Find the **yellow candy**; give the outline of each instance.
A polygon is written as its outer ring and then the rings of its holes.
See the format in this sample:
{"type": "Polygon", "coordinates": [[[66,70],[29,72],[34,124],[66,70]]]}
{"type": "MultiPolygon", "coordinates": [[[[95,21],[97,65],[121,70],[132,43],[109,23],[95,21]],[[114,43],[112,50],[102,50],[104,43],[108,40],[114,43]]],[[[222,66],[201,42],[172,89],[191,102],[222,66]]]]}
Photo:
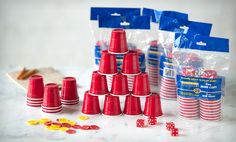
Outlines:
{"type": "Polygon", "coordinates": [[[62,131],[66,131],[70,129],[66,127],[65,127],[61,127],[60,130],[62,131]]]}
{"type": "Polygon", "coordinates": [[[66,118],[60,118],[59,117],[58,122],[64,123],[67,123],[69,120],[66,118]]]}
{"type": "Polygon", "coordinates": [[[51,126],[47,126],[45,127],[49,130],[60,130],[61,127],[58,125],[49,125],[51,126]]]}
{"type": "Polygon", "coordinates": [[[43,118],[38,120],[39,124],[43,124],[52,120],[48,119],[49,118],[43,118]]]}
{"type": "Polygon", "coordinates": [[[87,116],[79,116],[79,119],[82,120],[88,120],[90,118],[87,116]]]}
{"type": "Polygon", "coordinates": [[[31,126],[32,125],[38,125],[39,124],[38,120],[31,120],[27,121],[27,124],[31,126]]]}
{"type": "Polygon", "coordinates": [[[68,120],[70,121],[66,122],[73,126],[74,125],[77,123],[73,121],[68,120]]]}

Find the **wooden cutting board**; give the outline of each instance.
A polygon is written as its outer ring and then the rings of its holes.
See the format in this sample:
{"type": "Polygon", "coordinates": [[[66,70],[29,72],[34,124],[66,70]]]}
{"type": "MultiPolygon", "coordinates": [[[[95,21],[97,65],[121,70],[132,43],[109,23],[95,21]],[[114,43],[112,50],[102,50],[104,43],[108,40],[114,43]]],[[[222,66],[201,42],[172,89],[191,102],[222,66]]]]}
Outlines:
{"type": "MultiPolygon", "coordinates": [[[[47,67],[49,68],[37,68],[37,71],[39,71],[35,74],[41,75],[43,76],[44,84],[51,83],[57,83],[61,88],[62,81],[64,77],[65,76],[58,71],[51,67],[47,67]]],[[[20,71],[21,70],[7,73],[7,76],[15,83],[19,86],[26,91],[28,87],[28,82],[29,78],[25,80],[18,80],[17,77],[20,71]]]]}

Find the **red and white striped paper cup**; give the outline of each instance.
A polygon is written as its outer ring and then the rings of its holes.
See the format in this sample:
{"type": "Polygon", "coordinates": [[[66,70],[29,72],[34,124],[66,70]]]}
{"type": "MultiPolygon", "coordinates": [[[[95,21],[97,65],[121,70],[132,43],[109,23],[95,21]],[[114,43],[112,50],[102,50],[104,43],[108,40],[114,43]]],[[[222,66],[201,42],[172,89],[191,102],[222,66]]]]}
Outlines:
{"type": "Polygon", "coordinates": [[[195,119],[199,118],[199,103],[198,99],[192,98],[187,98],[179,96],[178,97],[178,102],[179,112],[180,116],[181,116],[188,119],[195,119]]]}
{"type": "Polygon", "coordinates": [[[200,118],[203,120],[216,121],[221,119],[221,111],[222,113],[221,105],[221,101],[222,103],[221,99],[217,100],[200,100],[200,118]]]}

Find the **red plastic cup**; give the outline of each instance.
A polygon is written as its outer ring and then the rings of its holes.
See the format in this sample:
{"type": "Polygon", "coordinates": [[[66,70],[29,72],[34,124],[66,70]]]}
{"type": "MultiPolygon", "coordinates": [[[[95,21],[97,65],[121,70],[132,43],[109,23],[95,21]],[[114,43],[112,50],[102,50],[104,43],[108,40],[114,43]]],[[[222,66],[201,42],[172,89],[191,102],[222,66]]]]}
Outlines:
{"type": "Polygon", "coordinates": [[[138,97],[136,97],[129,95],[130,96],[126,96],[125,104],[123,113],[127,115],[138,115],[142,114],[141,106],[140,102],[140,98],[138,97]]]}
{"type": "Polygon", "coordinates": [[[111,92],[111,95],[118,96],[119,96],[129,95],[128,82],[127,77],[126,75],[118,74],[113,77],[111,92]]]}
{"type": "Polygon", "coordinates": [[[99,71],[97,71],[101,74],[106,74],[104,75],[112,74],[116,74],[118,72],[117,67],[116,60],[116,56],[114,54],[110,54],[107,50],[103,50],[102,52],[101,59],[99,65],[99,71]]]}
{"type": "Polygon", "coordinates": [[[34,75],[30,77],[28,87],[27,98],[34,99],[41,99],[43,98],[44,90],[43,77],[39,75],[34,75]]]}
{"type": "Polygon", "coordinates": [[[76,79],[73,77],[65,77],[63,80],[62,86],[61,97],[61,101],[63,105],[75,105],[79,103],[79,99],[77,91],[76,79]]]}
{"type": "Polygon", "coordinates": [[[138,55],[137,51],[129,51],[129,53],[125,54],[124,57],[122,67],[122,73],[125,74],[139,74],[140,72],[140,68],[138,55]]]}
{"type": "Polygon", "coordinates": [[[45,87],[44,92],[44,96],[42,106],[46,108],[57,107],[61,106],[61,102],[59,92],[59,88],[57,84],[53,83],[48,83],[50,84],[46,84],[45,87]]]}
{"type": "Polygon", "coordinates": [[[77,90],[76,79],[73,77],[65,77],[63,80],[62,86],[61,97],[62,100],[77,100],[79,98],[78,95],[77,90]]]}
{"type": "Polygon", "coordinates": [[[105,95],[109,93],[107,83],[106,76],[104,75],[99,74],[97,71],[94,71],[92,75],[91,85],[90,88],[89,93],[92,95],[97,96],[101,95],[105,95]]]}
{"type": "Polygon", "coordinates": [[[93,96],[89,94],[89,91],[86,91],[84,94],[84,99],[82,109],[82,113],[89,115],[93,115],[100,114],[101,112],[99,104],[99,100],[98,96],[93,96]]]}
{"type": "Polygon", "coordinates": [[[132,95],[138,97],[142,97],[149,96],[151,92],[150,91],[150,86],[148,78],[148,74],[146,73],[142,73],[140,74],[135,76],[134,81],[133,89],[132,91],[132,95]]]}
{"type": "Polygon", "coordinates": [[[144,112],[143,112],[145,116],[152,117],[156,117],[161,116],[163,115],[161,106],[161,102],[159,94],[155,93],[152,93],[152,95],[147,97],[146,100],[144,110],[144,112]]]}
{"type": "Polygon", "coordinates": [[[121,115],[122,111],[121,113],[120,102],[119,97],[110,95],[106,95],[105,97],[103,110],[103,114],[109,116],[114,116],[121,115]]]}
{"type": "Polygon", "coordinates": [[[111,34],[110,45],[108,52],[112,53],[113,54],[124,54],[128,52],[128,49],[126,37],[126,33],[124,29],[113,29],[111,34]]]}

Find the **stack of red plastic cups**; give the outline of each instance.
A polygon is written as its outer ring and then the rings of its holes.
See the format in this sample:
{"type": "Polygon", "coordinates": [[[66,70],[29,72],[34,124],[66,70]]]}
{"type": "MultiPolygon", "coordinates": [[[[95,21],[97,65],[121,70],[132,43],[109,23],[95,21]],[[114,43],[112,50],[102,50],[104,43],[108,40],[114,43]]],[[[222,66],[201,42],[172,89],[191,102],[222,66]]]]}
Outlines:
{"type": "Polygon", "coordinates": [[[58,85],[53,83],[48,83],[50,84],[46,84],[44,90],[44,96],[42,106],[42,111],[46,113],[57,113],[61,111],[62,111],[62,106],[60,97],[59,93],[59,89],[58,85]]]}
{"type": "Polygon", "coordinates": [[[65,77],[63,80],[62,86],[61,97],[61,101],[63,105],[75,105],[79,103],[79,99],[77,91],[76,79],[73,77],[65,77]]]}
{"type": "Polygon", "coordinates": [[[99,65],[99,69],[98,73],[103,74],[101,75],[106,75],[108,82],[108,89],[110,90],[111,88],[113,76],[114,75],[118,73],[116,62],[116,56],[114,54],[110,54],[107,50],[103,50],[105,51],[102,51],[102,55],[101,60],[99,65]]]}
{"type": "Polygon", "coordinates": [[[129,91],[132,91],[133,87],[134,81],[135,76],[141,73],[140,70],[139,62],[138,58],[138,54],[137,51],[130,51],[130,52],[124,55],[124,58],[122,68],[122,74],[127,75],[128,81],[129,91]]]}
{"type": "MultiPolygon", "coordinates": [[[[213,121],[220,120],[221,118],[221,104],[222,102],[221,97],[220,99],[214,100],[209,100],[201,99],[200,102],[200,117],[202,120],[206,120],[213,121]]],[[[216,78],[218,77],[217,72],[213,70],[206,70],[206,72],[205,70],[201,76],[203,78],[207,78],[211,79],[216,78]]]]}
{"type": "Polygon", "coordinates": [[[161,78],[160,87],[160,96],[165,99],[176,100],[177,96],[177,90],[176,83],[175,79],[171,78],[163,77],[161,78]]]}
{"type": "Polygon", "coordinates": [[[110,94],[109,93],[107,85],[107,81],[106,76],[99,73],[97,72],[99,71],[93,71],[92,76],[90,88],[90,90],[86,91],[84,94],[84,99],[82,107],[82,113],[88,115],[96,115],[101,113],[100,107],[99,104],[99,100],[98,96],[102,96],[110,94]]]}
{"type": "MultiPolygon", "coordinates": [[[[115,61],[115,64],[107,63],[111,65],[106,67],[107,68],[111,68],[111,71],[113,68],[113,72],[110,71],[109,74],[105,74],[107,75],[108,85],[109,90],[111,90],[111,88],[113,77],[117,72],[117,66],[116,59],[116,55],[120,55],[128,53],[128,48],[126,39],[126,35],[125,30],[121,29],[114,29],[111,34],[110,45],[108,49],[108,54],[109,52],[111,57],[112,55],[112,61],[115,61]]],[[[108,62],[107,60],[102,58],[101,61],[108,62]]],[[[100,65],[101,67],[101,64],[100,65]]]]}
{"type": "Polygon", "coordinates": [[[39,75],[34,75],[32,76],[31,76],[29,80],[27,96],[26,100],[26,104],[31,107],[40,107],[43,101],[44,87],[43,81],[43,77],[39,75]]]}
{"type": "MultiPolygon", "coordinates": [[[[199,117],[199,100],[195,98],[191,98],[183,97],[178,95],[179,111],[179,115],[185,118],[192,119],[200,118],[199,117]]],[[[182,75],[185,76],[196,76],[197,71],[196,70],[195,68],[187,67],[182,69],[182,75]]]]}

